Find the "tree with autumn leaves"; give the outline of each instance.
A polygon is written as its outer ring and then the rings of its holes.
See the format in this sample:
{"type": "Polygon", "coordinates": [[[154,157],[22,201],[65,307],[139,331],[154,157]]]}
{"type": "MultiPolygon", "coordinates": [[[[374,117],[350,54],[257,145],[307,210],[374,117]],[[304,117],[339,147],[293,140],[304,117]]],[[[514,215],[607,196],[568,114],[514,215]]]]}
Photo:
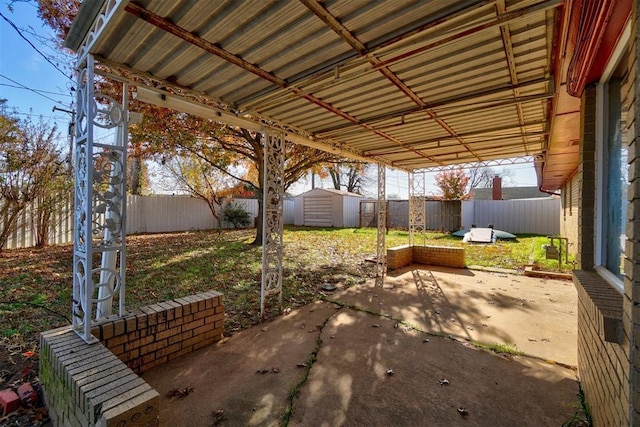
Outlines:
{"type": "Polygon", "coordinates": [[[33,220],[32,226],[36,239],[36,246],[40,247],[48,245],[52,219],[62,203],[67,200],[71,187],[71,181],[67,164],[60,147],[56,145],[58,134],[56,126],[50,126],[41,119],[34,122],[29,119],[21,120],[11,113],[6,111],[5,104],[6,100],[0,99],[0,252],[16,228],[19,218],[30,206],[33,220]]]}
{"type": "Polygon", "coordinates": [[[442,200],[459,200],[468,199],[470,196],[467,191],[467,187],[469,182],[469,177],[461,167],[456,167],[458,168],[448,169],[440,172],[435,176],[436,184],[440,188],[442,200]]]}
{"type": "MultiPolygon", "coordinates": [[[[259,208],[255,244],[262,244],[262,191],[264,187],[263,178],[263,142],[260,134],[182,113],[132,100],[130,104],[130,110],[142,112],[144,116],[142,123],[131,127],[129,154],[133,168],[132,189],[134,193],[139,191],[136,176],[144,159],[152,158],[171,165],[191,158],[190,166],[201,166],[199,171],[192,176],[200,176],[208,170],[213,170],[232,178],[255,190],[259,203],[259,208]]],[[[311,169],[320,170],[325,162],[335,162],[339,160],[332,154],[287,142],[285,149],[285,161],[284,184],[285,190],[311,169]]],[[[60,41],[64,40],[81,3],[77,0],[39,0],[39,16],[56,31],[60,41]]],[[[121,93],[121,83],[104,80],[100,82],[100,91],[117,99],[117,94],[121,93]]],[[[215,190],[212,186],[208,191],[213,200],[216,196],[210,192],[215,190]]],[[[224,187],[216,191],[226,191],[224,187]]]]}

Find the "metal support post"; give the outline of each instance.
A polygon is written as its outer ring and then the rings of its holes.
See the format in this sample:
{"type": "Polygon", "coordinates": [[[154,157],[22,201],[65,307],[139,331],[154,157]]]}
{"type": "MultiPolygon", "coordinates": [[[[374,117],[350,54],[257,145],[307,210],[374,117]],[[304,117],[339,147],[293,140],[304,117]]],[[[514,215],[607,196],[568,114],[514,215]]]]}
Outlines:
{"type": "Polygon", "coordinates": [[[411,246],[416,245],[417,235],[421,234],[423,238],[423,244],[424,244],[426,225],[425,197],[426,183],[426,177],[424,172],[410,172],[408,176],[409,180],[409,242],[411,246]]]}
{"type": "Polygon", "coordinates": [[[386,270],[386,244],[385,240],[386,234],[386,167],[382,164],[378,164],[378,201],[377,230],[377,255],[376,286],[382,287],[386,270]]]}
{"type": "Polygon", "coordinates": [[[264,147],[263,210],[263,231],[261,297],[261,317],[265,312],[265,300],[270,294],[278,293],[278,305],[282,309],[282,273],[283,251],[283,220],[285,141],[283,132],[266,131],[263,135],[264,147]]]}
{"type": "MultiPolygon", "coordinates": [[[[92,55],[87,55],[78,65],[77,116],[76,137],[74,216],[74,234],[72,328],[87,343],[98,342],[91,333],[92,317],[94,306],[112,299],[114,295],[119,294],[120,315],[124,314],[125,259],[126,159],[126,109],[112,98],[94,91],[94,60],[92,55]],[[110,129],[119,127],[119,139],[114,145],[94,142],[95,127],[110,129]],[[94,268],[94,254],[108,254],[105,258],[115,260],[94,268]],[[119,264],[115,261],[119,256],[119,264]]],[[[104,307],[96,308],[96,312],[104,311],[104,307]]]]}

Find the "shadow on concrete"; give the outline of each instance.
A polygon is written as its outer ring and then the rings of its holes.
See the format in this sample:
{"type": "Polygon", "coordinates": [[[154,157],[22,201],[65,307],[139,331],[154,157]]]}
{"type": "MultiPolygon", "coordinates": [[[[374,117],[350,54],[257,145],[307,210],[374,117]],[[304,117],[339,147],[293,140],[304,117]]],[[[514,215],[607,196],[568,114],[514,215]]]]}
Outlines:
{"type": "MultiPolygon", "coordinates": [[[[552,292],[567,289],[554,282],[528,282],[518,277],[501,277],[482,272],[455,276],[455,270],[411,268],[395,278],[387,278],[384,287],[375,287],[372,282],[334,293],[331,298],[339,304],[317,302],[238,333],[218,344],[203,348],[142,375],[162,395],[161,426],[208,426],[216,422],[216,411],[223,411],[221,425],[283,425],[285,413],[290,416],[289,425],[435,425],[513,425],[526,426],[559,425],[568,420],[573,410],[569,405],[576,402],[577,384],[572,370],[524,356],[507,357],[476,349],[468,341],[507,342],[522,333],[520,323],[535,323],[532,318],[551,317],[552,322],[559,321],[530,295],[516,293],[527,289],[551,294],[553,300],[562,298],[552,292]],[[192,387],[194,391],[184,398],[167,398],[171,389],[192,387]]],[[[554,347],[555,338],[544,346],[554,347]]]]}

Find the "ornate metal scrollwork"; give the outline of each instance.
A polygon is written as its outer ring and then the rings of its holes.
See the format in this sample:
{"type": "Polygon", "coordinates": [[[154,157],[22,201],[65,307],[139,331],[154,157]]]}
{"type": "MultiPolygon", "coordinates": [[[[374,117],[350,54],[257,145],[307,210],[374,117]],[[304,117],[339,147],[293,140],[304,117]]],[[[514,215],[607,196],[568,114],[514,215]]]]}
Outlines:
{"type": "Polygon", "coordinates": [[[264,135],[264,169],[263,192],[263,235],[261,302],[261,315],[264,316],[265,300],[268,295],[277,293],[280,308],[282,304],[282,272],[283,250],[283,217],[285,145],[284,132],[268,131],[264,135]]]}
{"type": "Polygon", "coordinates": [[[74,251],[73,300],[72,308],[73,318],[72,327],[87,343],[96,342],[91,334],[92,314],[96,313],[99,317],[110,314],[112,301],[115,296],[119,296],[119,311],[121,316],[124,312],[124,299],[126,250],[125,246],[126,174],[127,124],[126,115],[126,84],[123,92],[124,106],[110,97],[94,92],[94,61],[92,56],[88,55],[85,62],[80,63],[78,74],[76,142],[75,231],[74,251]],[[115,129],[115,140],[113,144],[93,141],[96,128],[115,129]],[[101,254],[100,266],[94,266],[94,254],[101,254]]]}
{"type": "Polygon", "coordinates": [[[422,235],[424,240],[426,227],[426,212],[425,207],[426,177],[424,172],[411,172],[409,175],[409,241],[410,245],[415,245],[418,235],[422,235]]]}
{"type": "Polygon", "coordinates": [[[387,206],[386,199],[386,167],[382,164],[378,164],[378,196],[377,235],[377,255],[376,286],[383,286],[384,276],[386,272],[386,243],[385,239],[386,233],[387,206]]]}

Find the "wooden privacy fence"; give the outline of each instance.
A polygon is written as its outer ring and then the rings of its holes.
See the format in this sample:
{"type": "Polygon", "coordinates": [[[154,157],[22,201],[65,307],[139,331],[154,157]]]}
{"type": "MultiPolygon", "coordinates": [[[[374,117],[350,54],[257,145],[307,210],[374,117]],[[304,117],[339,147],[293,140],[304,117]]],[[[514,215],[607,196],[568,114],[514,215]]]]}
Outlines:
{"type": "MultiPolygon", "coordinates": [[[[474,224],[479,227],[485,227],[492,223],[494,228],[517,234],[529,234],[558,235],[560,231],[560,224],[561,202],[559,198],[539,198],[541,199],[499,200],[432,201],[425,201],[426,229],[433,231],[455,231],[464,228],[468,229],[474,224]]],[[[409,224],[408,200],[388,200],[387,205],[387,228],[408,229],[409,224]]],[[[360,206],[360,227],[377,227],[377,200],[362,200],[360,206]]]]}
{"type": "MultiPolygon", "coordinates": [[[[218,224],[213,217],[205,201],[185,195],[178,196],[128,196],[126,217],[128,234],[171,232],[213,229],[218,228],[218,224]]],[[[49,239],[49,244],[64,244],[73,242],[73,197],[62,198],[52,218],[49,239]]],[[[34,206],[30,205],[20,215],[15,229],[5,245],[4,249],[22,248],[35,246],[36,242],[35,227],[35,213],[34,206]]],[[[235,203],[240,205],[249,213],[252,223],[258,213],[258,201],[254,199],[231,199],[235,203]]],[[[294,224],[294,201],[287,198],[284,202],[284,214],[285,224],[294,224]]],[[[221,228],[233,228],[232,224],[222,221],[221,228]]]]}

